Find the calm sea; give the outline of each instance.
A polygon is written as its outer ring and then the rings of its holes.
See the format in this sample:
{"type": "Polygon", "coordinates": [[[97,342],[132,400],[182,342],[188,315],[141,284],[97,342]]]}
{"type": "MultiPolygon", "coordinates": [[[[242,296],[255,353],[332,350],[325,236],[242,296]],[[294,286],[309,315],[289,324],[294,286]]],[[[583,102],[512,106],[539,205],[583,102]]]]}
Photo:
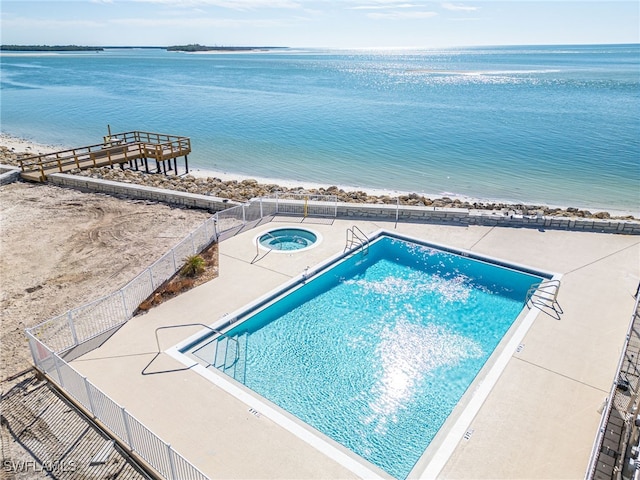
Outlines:
{"type": "Polygon", "coordinates": [[[436,50],[372,51],[277,50],[268,52],[227,54],[187,54],[148,49],[110,49],[96,53],[1,54],[1,114],[3,132],[42,143],[71,146],[99,143],[110,124],[112,131],[144,130],[188,136],[192,139],[191,165],[199,168],[261,177],[416,192],[432,195],[455,194],[485,199],[640,212],[640,45],[617,45],[475,48],[436,50]]]}

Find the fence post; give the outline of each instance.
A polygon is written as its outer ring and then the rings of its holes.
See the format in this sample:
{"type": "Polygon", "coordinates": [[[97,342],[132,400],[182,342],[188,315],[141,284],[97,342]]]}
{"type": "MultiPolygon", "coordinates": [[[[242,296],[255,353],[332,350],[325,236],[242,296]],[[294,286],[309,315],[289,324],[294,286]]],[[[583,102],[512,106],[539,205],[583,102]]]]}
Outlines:
{"type": "Polygon", "coordinates": [[[206,240],[207,238],[206,244],[208,245],[211,241],[212,240],[209,236],[208,229],[207,223],[208,225],[208,218],[203,224],[204,232],[206,240]]]}
{"type": "Polygon", "coordinates": [[[173,456],[173,451],[170,445],[171,444],[166,444],[167,446],[168,455],[171,474],[171,478],[172,480],[176,480],[177,478],[174,461],[173,456]]]}
{"type": "Polygon", "coordinates": [[[57,354],[53,353],[52,355],[54,364],[58,377],[59,383],[62,388],[64,388],[64,384],[63,380],[58,363],[57,358],[57,354]]]}
{"type": "Polygon", "coordinates": [[[120,290],[122,296],[122,300],[124,311],[125,317],[125,321],[129,316],[128,310],[127,308],[126,297],[123,289],[120,290]]]}
{"type": "Polygon", "coordinates": [[[130,427],[128,419],[128,415],[124,407],[121,407],[121,411],[127,437],[127,442],[131,451],[134,451],[134,447],[133,445],[130,427]]]}
{"type": "Polygon", "coordinates": [[[263,208],[262,197],[259,198],[260,214],[260,219],[262,219],[264,215],[263,214],[263,208]]]}
{"type": "Polygon", "coordinates": [[[92,395],[91,392],[87,378],[83,376],[82,378],[83,378],[88,399],[89,403],[90,411],[94,418],[96,417],[95,407],[93,401],[92,395]]]}
{"type": "Polygon", "coordinates": [[[396,224],[398,223],[399,215],[399,197],[397,197],[396,200],[397,205],[396,206],[396,224]]]}
{"type": "Polygon", "coordinates": [[[72,312],[73,311],[69,310],[68,315],[68,321],[69,327],[71,331],[74,342],[74,345],[78,345],[78,340],[76,332],[74,322],[73,324],[72,312]]]}
{"type": "Polygon", "coordinates": [[[245,206],[245,204],[242,204],[242,218],[243,224],[246,224],[245,206]]]}
{"type": "Polygon", "coordinates": [[[279,195],[277,191],[275,194],[276,205],[275,209],[275,213],[278,214],[279,212],[279,204],[278,199],[279,201],[279,195]]]}
{"type": "Polygon", "coordinates": [[[34,340],[30,332],[28,332],[28,342],[32,358],[34,361],[36,367],[40,368],[40,358],[36,354],[37,349],[34,345],[34,340]]]}
{"type": "Polygon", "coordinates": [[[33,358],[33,364],[34,362],[39,369],[40,365],[39,358],[36,358],[36,351],[34,347],[33,346],[33,340],[31,339],[31,335],[27,330],[27,337],[29,340],[29,350],[31,353],[31,358],[33,358]]]}
{"type": "Polygon", "coordinates": [[[154,283],[153,274],[151,268],[148,268],[150,276],[151,286],[151,291],[153,292],[155,290],[154,283]]]}

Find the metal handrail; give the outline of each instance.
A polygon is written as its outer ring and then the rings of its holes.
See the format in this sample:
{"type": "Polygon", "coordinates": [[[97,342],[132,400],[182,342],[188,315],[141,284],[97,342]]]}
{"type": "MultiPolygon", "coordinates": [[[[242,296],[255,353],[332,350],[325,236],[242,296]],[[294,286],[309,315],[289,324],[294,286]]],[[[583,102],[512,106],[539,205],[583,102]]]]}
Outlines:
{"type": "MultiPolygon", "coordinates": [[[[264,234],[260,235],[257,237],[256,238],[256,257],[260,256],[259,255],[259,251],[260,239],[261,238],[266,235],[267,235],[275,239],[277,238],[270,233],[271,232],[267,232],[264,234]]],[[[264,245],[262,246],[268,249],[268,250],[272,250],[272,248],[268,246],[264,245]]]]}
{"type": "MultiPolygon", "coordinates": [[[[162,352],[160,347],[158,333],[159,330],[194,326],[200,326],[208,329],[212,332],[217,335],[216,340],[222,337],[227,339],[227,341],[231,340],[235,341],[237,346],[234,360],[231,364],[232,367],[239,360],[239,343],[236,337],[231,337],[220,331],[202,323],[192,323],[188,324],[174,325],[158,327],[155,330],[156,344],[158,349],[155,355],[143,369],[141,372],[142,375],[147,375],[161,373],[166,373],[187,370],[193,367],[193,365],[188,367],[170,370],[165,370],[157,372],[146,372],[147,368],[151,365],[162,352]]],[[[200,357],[194,353],[193,354],[208,364],[207,367],[216,365],[207,362],[207,360],[200,357]]],[[[224,368],[226,368],[226,351],[225,354],[225,363],[224,368]]],[[[215,364],[215,357],[214,362],[215,364]]]]}
{"type": "Polygon", "coordinates": [[[535,307],[556,319],[560,320],[560,315],[564,313],[563,310],[559,304],[557,298],[560,286],[560,280],[556,279],[552,279],[531,285],[525,297],[525,304],[531,308],[535,307]]]}
{"type": "Polygon", "coordinates": [[[346,230],[346,238],[345,251],[350,248],[352,248],[354,243],[358,243],[359,247],[363,249],[362,250],[364,255],[368,254],[369,248],[369,239],[358,227],[354,225],[346,230]]]}
{"type": "Polygon", "coordinates": [[[560,285],[560,280],[552,279],[533,284],[529,289],[527,293],[527,299],[531,299],[532,297],[537,296],[543,298],[550,298],[548,297],[544,297],[543,293],[550,293],[543,289],[550,287],[554,289],[551,300],[556,301],[560,285]],[[538,294],[537,291],[541,288],[542,293],[538,294]]]}
{"type": "MultiPolygon", "coordinates": [[[[279,241],[279,238],[271,234],[271,232],[266,232],[266,233],[259,235],[255,238],[256,248],[256,254],[254,258],[251,262],[252,264],[259,260],[260,255],[260,251],[259,247],[261,245],[268,250],[263,257],[273,250],[278,250],[283,251],[279,249],[275,249],[269,245],[265,245],[260,243],[261,237],[268,236],[272,238],[277,241],[279,241]]],[[[299,239],[306,241],[304,237],[297,235],[290,235],[294,240],[299,239]]]]}

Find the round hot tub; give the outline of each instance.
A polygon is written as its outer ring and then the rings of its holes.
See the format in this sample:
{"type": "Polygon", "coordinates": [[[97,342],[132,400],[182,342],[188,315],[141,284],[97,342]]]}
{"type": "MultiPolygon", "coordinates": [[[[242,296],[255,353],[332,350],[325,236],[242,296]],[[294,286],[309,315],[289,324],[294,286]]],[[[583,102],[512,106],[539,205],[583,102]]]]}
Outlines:
{"type": "Polygon", "coordinates": [[[318,234],[310,230],[296,227],[287,227],[274,229],[260,235],[257,240],[260,246],[267,249],[275,251],[288,252],[298,251],[310,248],[316,244],[320,238],[318,234]]]}

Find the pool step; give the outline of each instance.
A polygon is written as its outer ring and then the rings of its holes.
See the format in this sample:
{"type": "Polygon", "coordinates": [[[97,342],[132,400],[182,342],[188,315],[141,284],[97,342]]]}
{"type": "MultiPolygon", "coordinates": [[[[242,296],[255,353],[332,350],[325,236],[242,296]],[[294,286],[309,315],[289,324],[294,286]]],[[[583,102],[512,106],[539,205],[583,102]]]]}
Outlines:
{"type": "Polygon", "coordinates": [[[221,336],[216,340],[215,344],[216,346],[214,355],[211,364],[216,368],[220,370],[224,370],[228,356],[229,343],[235,343],[229,341],[229,337],[221,336]]]}

